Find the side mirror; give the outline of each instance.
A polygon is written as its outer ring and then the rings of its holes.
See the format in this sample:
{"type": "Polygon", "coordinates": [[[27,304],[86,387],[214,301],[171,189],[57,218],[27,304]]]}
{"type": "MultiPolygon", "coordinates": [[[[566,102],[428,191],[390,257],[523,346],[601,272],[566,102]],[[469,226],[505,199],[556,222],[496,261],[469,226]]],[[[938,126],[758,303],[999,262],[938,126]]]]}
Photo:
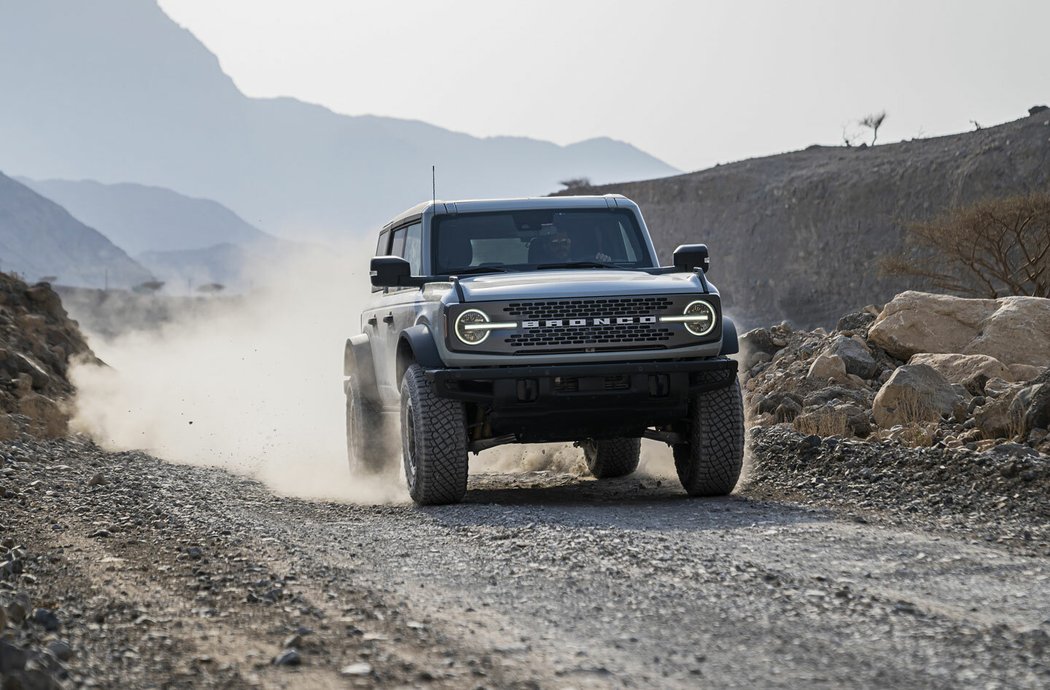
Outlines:
{"type": "Polygon", "coordinates": [[[710,261],[708,248],[706,244],[689,244],[687,245],[680,245],[674,250],[673,257],[673,265],[678,271],[687,272],[691,272],[699,267],[705,274],[710,266],[710,261]]]}
{"type": "Polygon", "coordinates": [[[370,264],[370,275],[372,287],[397,287],[406,285],[411,275],[411,270],[409,262],[403,258],[395,256],[378,256],[372,258],[370,264]]]}

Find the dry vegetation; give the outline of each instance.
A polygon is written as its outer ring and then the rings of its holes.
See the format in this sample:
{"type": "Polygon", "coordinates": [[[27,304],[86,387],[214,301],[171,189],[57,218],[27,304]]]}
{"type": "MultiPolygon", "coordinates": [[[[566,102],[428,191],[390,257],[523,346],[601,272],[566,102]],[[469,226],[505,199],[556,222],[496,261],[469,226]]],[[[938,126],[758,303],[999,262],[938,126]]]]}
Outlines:
{"type": "Polygon", "coordinates": [[[1050,297],[1050,193],[1041,192],[1027,195],[993,199],[947,213],[929,222],[912,224],[907,228],[905,250],[884,259],[881,267],[884,273],[917,279],[928,287],[965,296],[992,298],[1014,295],[1050,297]]]}

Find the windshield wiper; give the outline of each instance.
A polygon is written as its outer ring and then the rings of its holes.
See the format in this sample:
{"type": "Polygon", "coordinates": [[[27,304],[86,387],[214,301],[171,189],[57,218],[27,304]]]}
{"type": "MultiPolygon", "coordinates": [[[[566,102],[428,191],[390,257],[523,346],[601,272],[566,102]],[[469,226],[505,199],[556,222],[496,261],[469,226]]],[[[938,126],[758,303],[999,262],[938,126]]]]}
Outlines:
{"type": "Polygon", "coordinates": [[[584,261],[578,261],[542,264],[535,266],[537,270],[553,269],[568,268],[604,268],[619,269],[620,267],[614,264],[604,262],[589,260],[584,261]]]}
{"type": "Polygon", "coordinates": [[[496,266],[474,266],[446,270],[446,275],[463,275],[481,273],[486,273],[507,272],[506,267],[496,266]]]}

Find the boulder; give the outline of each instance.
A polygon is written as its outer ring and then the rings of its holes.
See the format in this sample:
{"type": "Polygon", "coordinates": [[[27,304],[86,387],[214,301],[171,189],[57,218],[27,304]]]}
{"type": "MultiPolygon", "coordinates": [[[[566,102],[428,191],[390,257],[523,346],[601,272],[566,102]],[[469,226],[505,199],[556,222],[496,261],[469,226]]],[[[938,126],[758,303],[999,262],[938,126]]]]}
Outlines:
{"type": "Polygon", "coordinates": [[[866,331],[870,325],[874,322],[878,312],[874,311],[875,307],[869,307],[864,310],[847,314],[841,317],[836,325],[836,330],[841,331],[866,331]]]}
{"type": "Polygon", "coordinates": [[[1043,368],[1024,364],[1011,364],[1008,368],[1011,380],[1018,382],[1028,382],[1033,381],[1041,375],[1047,370],[1043,368]]]}
{"type": "Polygon", "coordinates": [[[976,427],[984,439],[1010,438],[1019,433],[1023,422],[1021,411],[1015,401],[1021,389],[1017,387],[1012,387],[1000,392],[998,397],[989,400],[983,405],[975,410],[974,419],[976,427]]]}
{"type": "Polygon", "coordinates": [[[856,336],[848,337],[839,335],[833,338],[828,349],[828,354],[836,355],[842,359],[847,373],[855,375],[863,379],[870,379],[877,373],[878,367],[868,347],[861,338],[856,336]]]}
{"type": "Polygon", "coordinates": [[[1050,366],[1050,299],[1033,297],[1008,297],[997,299],[972,299],[909,291],[900,294],[887,304],[868,332],[868,339],[896,358],[906,361],[917,353],[943,353],[984,354],[995,358],[1005,365],[1022,364],[1040,367],[1050,366]]]}
{"type": "Polygon", "coordinates": [[[999,306],[995,313],[981,325],[981,329],[964,352],[991,355],[1006,364],[1025,364],[1038,367],[1050,367],[1050,299],[1034,297],[1007,297],[997,300],[999,306]]]}
{"type": "MultiPolygon", "coordinates": [[[[1022,393],[1028,392],[1023,411],[1023,418],[1022,433],[1027,435],[1036,429],[1045,429],[1050,428],[1050,383],[1042,383],[1025,389],[1022,393]]],[[[1018,399],[1023,398],[1020,393],[1018,399]]]]}
{"type": "Polygon", "coordinates": [[[775,353],[785,345],[784,341],[775,338],[769,329],[757,328],[743,334],[739,339],[739,344],[741,356],[740,362],[741,368],[746,371],[762,361],[769,361],[775,353]],[[761,357],[764,353],[767,357],[761,357]]]}
{"type": "Polygon", "coordinates": [[[1009,370],[1002,362],[990,356],[982,355],[919,353],[910,357],[909,364],[924,364],[933,368],[939,372],[951,383],[960,384],[973,394],[979,394],[983,391],[985,382],[992,378],[1012,378],[1009,370]]]}
{"type": "Polygon", "coordinates": [[[843,382],[847,381],[847,373],[844,360],[840,356],[829,354],[823,354],[816,357],[810,366],[807,375],[807,379],[820,382],[826,382],[830,380],[837,382],[843,382]]]}
{"type": "Polygon", "coordinates": [[[899,294],[886,305],[868,332],[868,339],[896,358],[906,361],[915,354],[922,352],[944,353],[961,352],[974,338],[981,324],[996,311],[996,299],[965,299],[944,295],[908,291],[899,294]]]}
{"type": "Polygon", "coordinates": [[[922,364],[900,366],[879,391],[874,400],[872,408],[876,423],[881,427],[888,428],[898,424],[906,425],[915,422],[936,422],[946,415],[955,414],[962,415],[965,411],[965,403],[947,379],[932,367],[922,364]]]}
{"type": "Polygon", "coordinates": [[[68,428],[68,416],[59,406],[56,402],[43,395],[33,393],[18,401],[19,413],[29,418],[29,431],[37,436],[45,438],[56,438],[66,435],[68,428]]]}

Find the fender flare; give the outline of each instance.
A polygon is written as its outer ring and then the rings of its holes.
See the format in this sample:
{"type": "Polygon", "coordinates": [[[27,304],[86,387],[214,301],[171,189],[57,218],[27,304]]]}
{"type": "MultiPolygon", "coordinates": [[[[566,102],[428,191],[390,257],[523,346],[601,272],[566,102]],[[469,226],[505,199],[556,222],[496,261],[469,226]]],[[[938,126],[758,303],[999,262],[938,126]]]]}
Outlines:
{"type": "Polygon", "coordinates": [[[739,346],[736,326],[732,319],[723,316],[721,349],[718,355],[725,356],[739,353],[739,346]]]}
{"type": "Polygon", "coordinates": [[[412,361],[416,362],[426,369],[444,368],[444,364],[440,357],[438,349],[432,332],[427,324],[421,323],[404,330],[400,335],[397,348],[396,375],[399,382],[412,361]]]}
{"type": "Polygon", "coordinates": [[[363,333],[347,339],[344,348],[344,377],[356,377],[356,384],[364,397],[374,401],[379,400],[378,388],[376,374],[369,336],[363,333]]]}

